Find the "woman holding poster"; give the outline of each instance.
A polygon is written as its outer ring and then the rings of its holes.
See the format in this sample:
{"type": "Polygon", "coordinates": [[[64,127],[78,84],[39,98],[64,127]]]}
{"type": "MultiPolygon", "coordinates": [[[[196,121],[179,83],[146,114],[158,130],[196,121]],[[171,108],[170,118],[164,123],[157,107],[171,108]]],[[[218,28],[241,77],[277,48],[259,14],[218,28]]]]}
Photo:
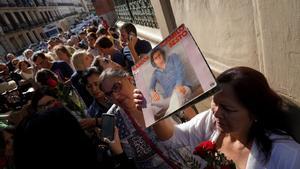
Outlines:
{"type": "MultiPolygon", "coordinates": [[[[154,130],[158,138],[164,142],[168,149],[176,149],[180,147],[187,147],[191,153],[195,150],[194,148],[200,143],[210,141],[217,151],[224,154],[223,156],[233,161],[238,169],[273,169],[277,168],[292,169],[298,169],[300,165],[300,144],[296,142],[289,134],[290,129],[285,125],[288,113],[286,109],[288,105],[283,100],[277,93],[272,90],[263,74],[251,68],[245,67],[235,67],[225,71],[218,76],[217,81],[221,88],[220,92],[216,93],[213,97],[210,109],[199,114],[189,121],[175,126],[170,119],[165,119],[153,125],[154,130]]],[[[142,107],[143,99],[143,94],[138,90],[134,90],[134,100],[138,108],[142,107]]]]}
{"type": "MultiPolygon", "coordinates": [[[[185,73],[185,69],[183,64],[177,54],[171,54],[170,56],[166,57],[164,50],[158,47],[151,52],[150,59],[152,65],[155,69],[152,75],[150,85],[151,104],[159,109],[164,109],[167,111],[161,111],[167,113],[167,114],[171,113],[180,107],[188,100],[191,95],[191,84],[186,77],[185,73]],[[163,90],[160,94],[157,89],[157,84],[159,84],[163,90]]],[[[166,113],[158,113],[155,115],[155,119],[160,119],[166,113]]]]}

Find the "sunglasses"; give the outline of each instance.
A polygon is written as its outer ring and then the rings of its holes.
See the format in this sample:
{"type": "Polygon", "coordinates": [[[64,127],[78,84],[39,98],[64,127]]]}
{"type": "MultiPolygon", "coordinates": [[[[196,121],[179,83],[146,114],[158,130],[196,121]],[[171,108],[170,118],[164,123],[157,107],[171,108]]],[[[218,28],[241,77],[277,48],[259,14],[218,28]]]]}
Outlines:
{"type": "Polygon", "coordinates": [[[121,82],[117,82],[113,84],[111,91],[107,92],[104,92],[104,94],[108,97],[112,97],[113,92],[114,93],[116,93],[120,92],[121,88],[122,90],[122,86],[121,82]]]}

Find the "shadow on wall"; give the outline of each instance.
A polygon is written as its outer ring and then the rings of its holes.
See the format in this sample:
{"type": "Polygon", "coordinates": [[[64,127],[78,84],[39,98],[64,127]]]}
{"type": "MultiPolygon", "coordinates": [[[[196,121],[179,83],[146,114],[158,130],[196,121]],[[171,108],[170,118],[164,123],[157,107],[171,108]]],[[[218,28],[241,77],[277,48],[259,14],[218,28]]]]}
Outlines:
{"type": "Polygon", "coordinates": [[[289,132],[294,139],[299,143],[300,143],[300,124],[299,126],[300,118],[300,107],[285,97],[282,96],[283,99],[286,104],[284,107],[286,111],[286,113],[283,126],[286,127],[288,132],[289,132]]]}

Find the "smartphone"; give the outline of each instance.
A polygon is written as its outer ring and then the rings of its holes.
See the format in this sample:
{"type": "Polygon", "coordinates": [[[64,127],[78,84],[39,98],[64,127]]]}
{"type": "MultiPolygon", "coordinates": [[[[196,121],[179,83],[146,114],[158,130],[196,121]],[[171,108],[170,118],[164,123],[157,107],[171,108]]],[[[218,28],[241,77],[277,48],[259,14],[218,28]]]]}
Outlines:
{"type": "Polygon", "coordinates": [[[135,33],[131,32],[129,34],[129,41],[131,41],[132,37],[135,37],[137,35],[135,33]]]}
{"type": "Polygon", "coordinates": [[[115,115],[111,114],[104,113],[103,115],[102,113],[102,130],[101,134],[103,138],[106,138],[110,140],[111,141],[115,140],[114,139],[114,135],[115,123],[115,115]]]}

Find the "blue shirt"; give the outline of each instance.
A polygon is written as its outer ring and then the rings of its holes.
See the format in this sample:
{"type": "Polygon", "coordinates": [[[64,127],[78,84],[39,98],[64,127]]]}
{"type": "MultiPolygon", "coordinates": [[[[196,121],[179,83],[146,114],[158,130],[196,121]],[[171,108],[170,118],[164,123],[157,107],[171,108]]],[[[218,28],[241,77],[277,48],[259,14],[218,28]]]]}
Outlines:
{"type": "Polygon", "coordinates": [[[156,84],[159,83],[163,89],[163,97],[166,98],[172,95],[173,90],[175,86],[182,85],[189,87],[191,87],[191,83],[187,80],[185,73],[184,66],[179,57],[177,54],[170,54],[172,55],[166,57],[166,65],[165,69],[161,69],[157,68],[153,72],[150,84],[150,90],[155,92],[156,84]]]}

